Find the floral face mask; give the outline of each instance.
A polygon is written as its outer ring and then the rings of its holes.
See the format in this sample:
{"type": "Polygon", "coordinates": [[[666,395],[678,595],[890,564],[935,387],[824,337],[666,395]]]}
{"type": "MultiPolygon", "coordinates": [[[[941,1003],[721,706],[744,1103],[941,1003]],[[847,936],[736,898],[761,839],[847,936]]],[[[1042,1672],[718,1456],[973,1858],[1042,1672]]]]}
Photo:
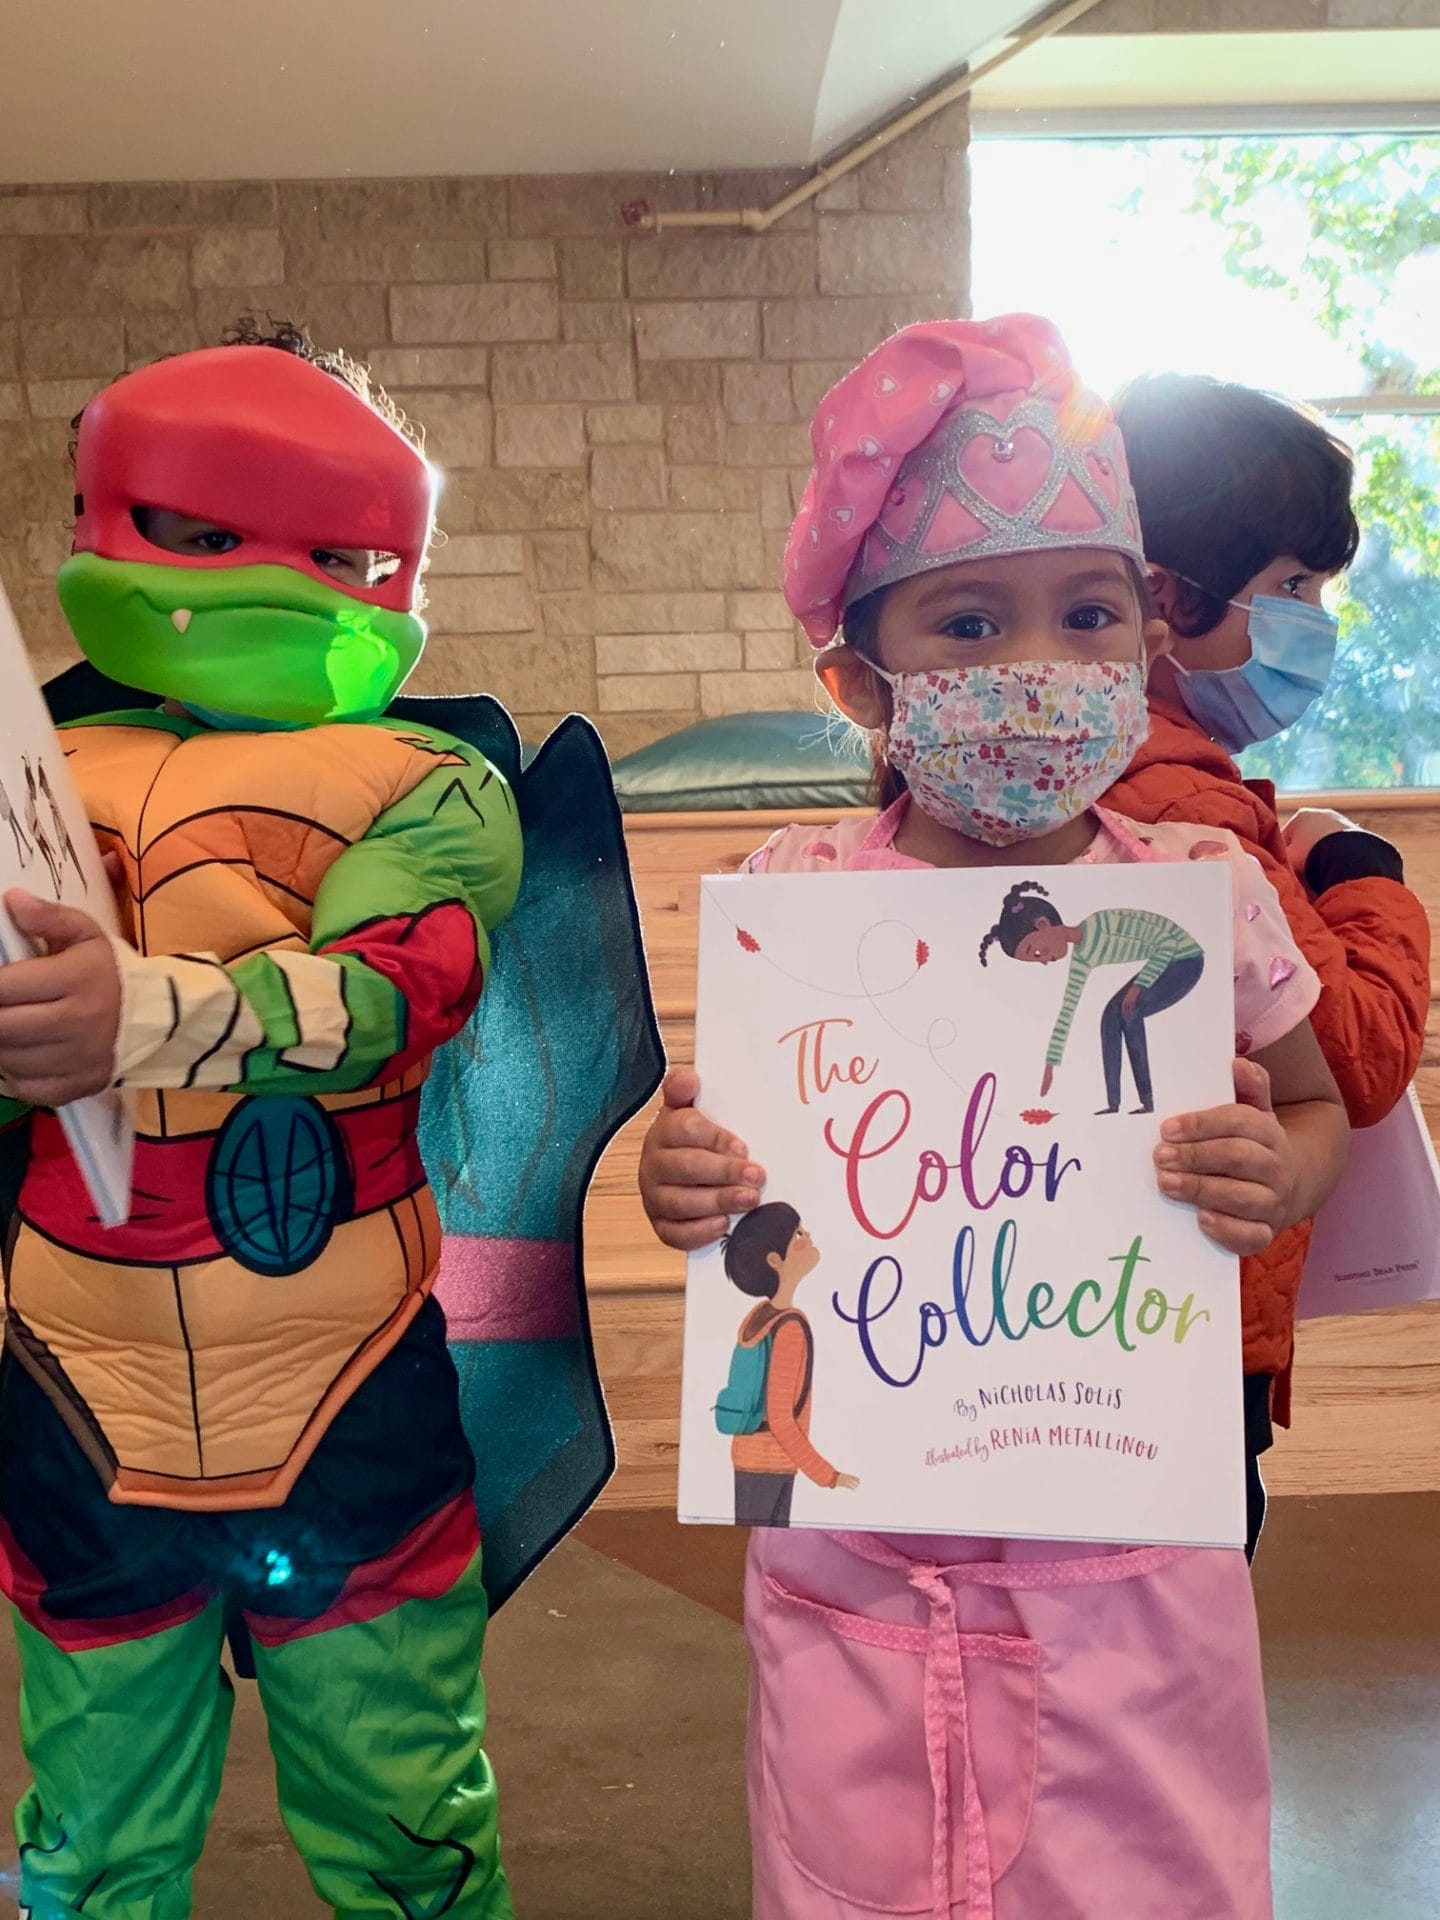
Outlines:
{"type": "Polygon", "coordinates": [[[1122,775],[1148,730],[1144,667],[1139,661],[1084,663],[1060,660],[890,674],[869,663],[893,691],[888,758],[903,775],[915,802],[938,823],[993,846],[1006,846],[1047,834],[1088,809],[1122,775]]]}

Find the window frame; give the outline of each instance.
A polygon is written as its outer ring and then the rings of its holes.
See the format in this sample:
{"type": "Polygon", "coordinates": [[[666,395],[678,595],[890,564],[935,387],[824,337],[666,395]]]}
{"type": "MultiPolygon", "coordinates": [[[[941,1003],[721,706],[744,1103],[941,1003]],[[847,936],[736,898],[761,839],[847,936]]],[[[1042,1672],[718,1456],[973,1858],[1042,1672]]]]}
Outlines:
{"type": "MultiPolygon", "coordinates": [[[[1417,137],[1440,136],[1440,101],[1409,103],[1287,105],[1283,107],[1233,106],[997,109],[971,108],[971,143],[1020,139],[1110,142],[1162,138],[1282,138],[1286,135],[1411,133],[1417,137]]],[[[1288,811],[1307,806],[1386,808],[1393,810],[1440,810],[1439,786],[1277,791],[1277,802],[1288,811]]],[[[1295,396],[1321,414],[1339,420],[1440,414],[1440,395],[1381,391],[1366,395],[1295,396]]]]}

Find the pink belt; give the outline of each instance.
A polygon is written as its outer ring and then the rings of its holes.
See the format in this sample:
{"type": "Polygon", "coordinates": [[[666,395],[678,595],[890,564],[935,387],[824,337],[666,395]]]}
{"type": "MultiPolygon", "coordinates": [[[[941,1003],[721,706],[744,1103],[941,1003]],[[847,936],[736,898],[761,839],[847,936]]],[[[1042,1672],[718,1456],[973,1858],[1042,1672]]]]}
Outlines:
{"type": "Polygon", "coordinates": [[[1154,1573],[1184,1557],[1189,1548],[1149,1548],[1065,1561],[938,1563],[910,1558],[879,1536],[835,1533],[833,1541],[866,1561],[901,1572],[929,1604],[926,1627],[905,1626],[851,1613],[800,1597],[767,1576],[767,1584],[779,1603],[822,1620],[837,1636],[880,1649],[918,1655],[925,1660],[924,1709],[927,1756],[934,1802],[932,1866],[932,1920],[950,1920],[957,1896],[952,1877],[950,1747],[958,1741],[963,1763],[964,1898],[967,1920],[994,1920],[994,1883],[984,1818],[971,1750],[965,1675],[966,1660],[985,1659],[1037,1668],[1045,1657],[1040,1643],[1020,1636],[961,1633],[953,1588],[962,1585],[1032,1591],[1114,1583],[1154,1573]]]}

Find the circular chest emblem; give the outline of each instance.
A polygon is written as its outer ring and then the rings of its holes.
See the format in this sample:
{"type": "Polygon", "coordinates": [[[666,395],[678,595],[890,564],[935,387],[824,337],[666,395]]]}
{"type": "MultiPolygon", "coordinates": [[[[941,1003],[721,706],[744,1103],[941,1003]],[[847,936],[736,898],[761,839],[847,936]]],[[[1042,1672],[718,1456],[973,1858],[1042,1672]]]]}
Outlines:
{"type": "Polygon", "coordinates": [[[292,1274],[311,1264],[325,1248],[337,1223],[353,1210],[353,1179],[343,1138],[331,1115],[312,1098],[258,1095],[244,1100],[230,1114],[216,1138],[207,1173],[207,1205],[211,1224],[224,1252],[252,1271],[277,1277],[292,1274]]]}

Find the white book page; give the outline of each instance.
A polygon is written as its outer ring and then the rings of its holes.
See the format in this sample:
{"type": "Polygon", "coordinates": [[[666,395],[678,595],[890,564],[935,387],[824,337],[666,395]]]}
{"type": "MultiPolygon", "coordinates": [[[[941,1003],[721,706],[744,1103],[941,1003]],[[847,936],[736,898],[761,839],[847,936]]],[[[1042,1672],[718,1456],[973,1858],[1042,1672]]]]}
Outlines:
{"type": "MultiPolygon", "coordinates": [[[[8,599],[0,589],[0,964],[31,956],[33,949],[17,930],[3,904],[3,894],[15,887],[84,910],[112,932],[120,931],[111,886],[67,766],[62,738],[53,727],[8,599]]],[[[129,1216],[133,1136],[129,1101],[120,1091],[113,1090],[67,1105],[58,1114],[100,1218],[107,1225],[120,1225],[129,1216]]]]}

